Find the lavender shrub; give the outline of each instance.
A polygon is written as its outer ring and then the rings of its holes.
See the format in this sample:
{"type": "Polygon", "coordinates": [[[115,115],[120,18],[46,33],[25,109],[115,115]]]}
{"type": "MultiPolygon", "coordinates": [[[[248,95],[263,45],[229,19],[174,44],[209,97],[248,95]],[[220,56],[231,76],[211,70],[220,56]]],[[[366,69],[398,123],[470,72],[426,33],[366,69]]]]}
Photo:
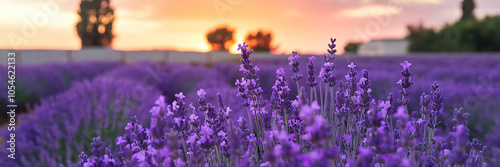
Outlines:
{"type": "Polygon", "coordinates": [[[152,86],[162,91],[162,92],[166,97],[168,101],[173,101],[175,92],[183,92],[187,93],[194,92],[200,88],[200,86],[215,86],[221,83],[225,78],[213,69],[200,66],[193,66],[182,64],[168,63],[163,65],[159,65],[151,63],[139,63],[116,68],[114,69],[102,75],[102,76],[114,78],[121,78],[135,80],[149,86],[152,86]]]}
{"type": "Polygon", "coordinates": [[[231,104],[226,103],[222,95],[218,93],[216,102],[207,102],[207,92],[203,89],[197,90],[198,104],[187,103],[183,92],[175,94],[175,100],[167,104],[162,95],[151,110],[151,124],[147,127],[133,117],[125,128],[129,132],[116,138],[117,152],[108,151],[102,152],[104,146],[98,137],[94,138],[91,149],[85,149],[80,155],[80,166],[269,166],[489,166],[496,161],[489,156],[489,149],[469,134],[468,123],[468,114],[461,108],[450,112],[444,109],[445,99],[440,85],[436,81],[421,93],[413,90],[414,81],[409,61],[402,62],[401,80],[392,82],[393,86],[399,84],[400,97],[390,93],[379,100],[372,95],[372,76],[366,69],[358,73],[355,63],[349,63],[345,80],[337,79],[334,74],[338,65],[335,61],[335,40],[332,39],[328,49],[329,54],[325,55],[322,69],[317,74],[314,63],[315,58],[309,58],[305,85],[300,83],[300,57],[297,52],[293,52],[289,59],[290,71],[278,68],[269,100],[262,96],[263,90],[259,82],[259,69],[250,58],[251,52],[245,43],[238,45],[242,57],[240,71],[244,74],[235,83],[238,96],[243,100],[240,104],[247,114],[236,119],[231,117],[233,113],[231,104]],[[437,133],[437,129],[445,124],[450,127],[450,134],[437,133]],[[293,98],[289,84],[296,84],[298,95],[293,98]],[[417,107],[408,104],[415,101],[421,105],[417,107]],[[447,122],[442,120],[453,115],[453,119],[447,122]],[[421,98],[412,98],[411,94],[417,94],[421,98]],[[307,95],[305,86],[311,89],[307,95]]]}
{"type": "MultiPolygon", "coordinates": [[[[113,62],[80,62],[78,63],[68,63],[66,64],[56,63],[32,66],[28,66],[18,65],[16,71],[16,100],[19,107],[17,110],[20,113],[29,111],[33,105],[35,105],[39,103],[41,99],[64,91],[70,88],[72,84],[79,81],[91,79],[105,72],[115,68],[121,66],[121,63],[113,62]]],[[[5,106],[7,101],[6,96],[1,98],[0,105],[5,106]]],[[[0,115],[0,122],[3,122],[7,115],[3,111],[0,115]]],[[[1,75],[2,83],[7,83],[6,73],[1,75]]],[[[1,90],[7,94],[7,86],[2,86],[1,90]]]]}

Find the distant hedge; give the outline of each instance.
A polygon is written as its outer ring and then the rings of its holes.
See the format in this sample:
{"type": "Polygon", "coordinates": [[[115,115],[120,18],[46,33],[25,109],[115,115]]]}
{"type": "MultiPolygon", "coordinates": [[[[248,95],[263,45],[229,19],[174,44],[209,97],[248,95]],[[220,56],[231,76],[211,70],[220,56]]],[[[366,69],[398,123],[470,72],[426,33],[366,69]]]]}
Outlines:
{"type": "Polygon", "coordinates": [[[445,25],[444,28],[439,31],[419,25],[409,25],[408,27],[409,33],[407,37],[410,42],[409,51],[412,52],[496,52],[500,51],[500,47],[497,46],[500,42],[500,15],[496,16],[488,16],[480,20],[470,19],[462,20],[450,25],[445,25]]]}

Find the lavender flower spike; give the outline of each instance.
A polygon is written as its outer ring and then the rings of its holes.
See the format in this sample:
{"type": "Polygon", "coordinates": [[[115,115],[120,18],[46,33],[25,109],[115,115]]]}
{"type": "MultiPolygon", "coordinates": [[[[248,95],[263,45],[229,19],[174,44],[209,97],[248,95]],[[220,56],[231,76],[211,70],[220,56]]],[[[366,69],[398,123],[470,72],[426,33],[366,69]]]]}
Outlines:
{"type": "Polygon", "coordinates": [[[337,51],[338,50],[334,49],[336,46],[335,41],[336,43],[336,39],[331,38],[331,40],[330,38],[331,44],[328,44],[329,48],[328,50],[327,48],[328,53],[330,53],[332,55],[336,53],[337,51]]]}
{"type": "Polygon", "coordinates": [[[329,54],[325,54],[324,57],[324,67],[320,73],[320,78],[322,78],[325,83],[330,87],[332,87],[336,85],[337,81],[336,82],[336,77],[333,73],[333,71],[335,68],[334,60],[335,58],[335,54],[337,51],[338,50],[334,49],[336,46],[337,45],[333,43],[337,40],[330,38],[331,44],[328,44],[329,49],[327,50],[329,54]]]}
{"type": "Polygon", "coordinates": [[[259,84],[259,78],[257,74],[257,72],[261,70],[256,66],[254,66],[251,59],[250,60],[250,55],[253,51],[252,49],[248,50],[247,47],[249,46],[244,43],[238,45],[238,50],[241,50],[241,55],[242,59],[241,60],[240,71],[242,71],[244,76],[241,82],[245,84],[247,92],[246,93],[253,95],[258,96],[262,93],[262,89],[259,84]]]}
{"type": "Polygon", "coordinates": [[[413,83],[413,81],[411,81],[411,73],[409,68],[411,65],[412,64],[407,61],[404,62],[400,65],[403,66],[403,71],[402,69],[401,73],[403,76],[403,78],[398,81],[397,84],[401,85],[402,88],[403,89],[398,92],[402,94],[402,98],[397,100],[402,105],[406,105],[409,103],[409,99],[407,98],[409,95],[411,91],[409,88],[413,83]]]}
{"type": "Polygon", "coordinates": [[[294,55],[289,56],[288,60],[290,61],[289,64],[291,67],[292,65],[291,70],[294,74],[295,75],[291,77],[293,80],[297,82],[298,81],[302,78],[302,75],[298,74],[298,73],[300,69],[299,68],[300,63],[299,61],[300,57],[297,52],[293,51],[292,54],[294,55]]]}
{"type": "Polygon", "coordinates": [[[314,68],[314,62],[316,59],[316,57],[312,56],[310,57],[309,58],[308,69],[307,71],[308,75],[306,78],[307,78],[307,85],[311,87],[312,88],[313,88],[318,84],[315,79],[315,75],[313,74],[317,71],[314,68]]]}
{"type": "Polygon", "coordinates": [[[347,75],[345,75],[346,80],[346,84],[348,91],[349,96],[354,96],[356,91],[357,91],[357,80],[356,76],[357,72],[355,69],[356,65],[352,62],[347,66],[349,69],[347,75]]]}

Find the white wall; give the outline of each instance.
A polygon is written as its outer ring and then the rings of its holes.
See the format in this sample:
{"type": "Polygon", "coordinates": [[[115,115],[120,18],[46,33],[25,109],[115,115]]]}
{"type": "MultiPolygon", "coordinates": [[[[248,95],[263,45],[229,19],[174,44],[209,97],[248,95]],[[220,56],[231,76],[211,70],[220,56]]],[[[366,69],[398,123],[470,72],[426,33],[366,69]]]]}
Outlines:
{"type": "MultiPolygon", "coordinates": [[[[68,56],[72,58],[71,59],[70,61],[76,62],[83,61],[122,61],[121,52],[123,51],[119,51],[110,49],[92,48],[88,48],[90,49],[85,49],[72,51],[70,56],[68,56]]],[[[43,55],[45,58],[46,54],[42,54],[39,56],[43,55]]]]}
{"type": "Polygon", "coordinates": [[[168,51],[123,51],[122,54],[124,54],[125,58],[125,63],[132,63],[144,61],[159,62],[167,62],[168,60],[168,51]]]}
{"type": "Polygon", "coordinates": [[[409,42],[406,40],[376,40],[366,43],[362,44],[359,49],[357,53],[358,55],[365,56],[378,56],[382,55],[386,56],[397,55],[401,55],[408,54],[407,47],[408,49],[409,42]]]}
{"type": "MultiPolygon", "coordinates": [[[[132,63],[144,61],[150,61],[159,63],[170,62],[177,62],[191,64],[202,64],[227,61],[238,61],[241,59],[239,54],[232,54],[223,51],[209,52],[204,53],[202,52],[190,52],[168,51],[123,51],[101,48],[87,48],[89,49],[75,50],[16,50],[16,64],[40,64],[52,62],[69,62],[92,61],[117,61],[131,64],[132,63]]],[[[269,53],[260,53],[256,52],[252,54],[252,58],[257,59],[270,58],[274,58],[277,56],[269,53]]],[[[0,50],[0,63],[7,64],[7,55],[12,50],[0,50]]]]}

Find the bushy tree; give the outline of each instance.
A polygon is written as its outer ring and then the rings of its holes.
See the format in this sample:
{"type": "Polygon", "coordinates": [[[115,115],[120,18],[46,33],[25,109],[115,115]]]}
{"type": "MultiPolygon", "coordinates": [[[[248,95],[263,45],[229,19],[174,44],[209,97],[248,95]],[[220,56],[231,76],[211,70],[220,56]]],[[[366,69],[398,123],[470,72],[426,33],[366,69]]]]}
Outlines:
{"type": "Polygon", "coordinates": [[[407,38],[410,42],[408,49],[410,52],[427,51],[433,51],[435,50],[433,46],[432,45],[436,37],[436,33],[433,29],[424,27],[425,26],[421,23],[418,25],[411,25],[407,26],[409,33],[407,37],[407,38]]]}
{"type": "Polygon", "coordinates": [[[479,51],[492,52],[496,52],[500,51],[500,46],[499,48],[500,40],[500,15],[496,15],[498,16],[488,16],[486,17],[475,25],[476,29],[474,32],[476,34],[476,38],[474,42],[476,45],[476,49],[479,51]]]}
{"type": "Polygon", "coordinates": [[[210,44],[213,51],[222,50],[228,50],[231,45],[234,44],[234,40],[233,35],[235,30],[227,26],[220,26],[209,32],[206,34],[207,40],[210,44]]]}
{"type": "Polygon", "coordinates": [[[249,46],[249,48],[253,49],[255,51],[269,52],[277,48],[271,45],[273,36],[271,32],[266,32],[262,30],[260,30],[254,33],[249,33],[247,36],[245,41],[247,41],[249,46]]]}
{"type": "Polygon", "coordinates": [[[358,50],[361,44],[362,43],[356,42],[352,42],[348,43],[344,48],[344,51],[347,53],[357,53],[358,50]]]}
{"type": "Polygon", "coordinates": [[[82,0],[80,4],[80,9],[78,13],[80,17],[79,21],[76,26],[77,32],[81,40],[82,47],[93,46],[110,47],[114,36],[112,32],[113,23],[115,19],[114,13],[114,9],[110,5],[110,0],[82,0]]]}

